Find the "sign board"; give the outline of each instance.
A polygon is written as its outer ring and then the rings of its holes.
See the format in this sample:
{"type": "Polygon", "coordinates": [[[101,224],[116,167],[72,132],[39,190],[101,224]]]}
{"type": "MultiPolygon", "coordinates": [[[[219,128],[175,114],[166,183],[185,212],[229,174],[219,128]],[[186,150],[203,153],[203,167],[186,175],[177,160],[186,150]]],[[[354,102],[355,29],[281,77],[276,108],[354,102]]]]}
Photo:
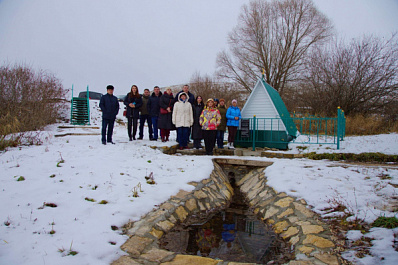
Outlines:
{"type": "Polygon", "coordinates": [[[241,133],[241,137],[244,138],[249,138],[250,136],[250,129],[249,131],[250,123],[250,119],[242,119],[241,122],[241,129],[240,127],[241,133]]]}

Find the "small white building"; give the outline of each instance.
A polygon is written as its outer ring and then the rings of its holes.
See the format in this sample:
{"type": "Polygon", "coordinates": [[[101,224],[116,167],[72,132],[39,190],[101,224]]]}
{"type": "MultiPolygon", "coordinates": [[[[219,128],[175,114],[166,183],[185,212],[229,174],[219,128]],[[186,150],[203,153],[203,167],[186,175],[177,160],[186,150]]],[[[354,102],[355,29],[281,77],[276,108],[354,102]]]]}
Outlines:
{"type": "Polygon", "coordinates": [[[268,84],[261,78],[259,78],[241,112],[242,118],[236,141],[237,145],[245,147],[253,146],[260,147],[271,147],[281,149],[286,149],[289,142],[297,137],[299,134],[293,121],[282,99],[277,91],[268,84]]]}

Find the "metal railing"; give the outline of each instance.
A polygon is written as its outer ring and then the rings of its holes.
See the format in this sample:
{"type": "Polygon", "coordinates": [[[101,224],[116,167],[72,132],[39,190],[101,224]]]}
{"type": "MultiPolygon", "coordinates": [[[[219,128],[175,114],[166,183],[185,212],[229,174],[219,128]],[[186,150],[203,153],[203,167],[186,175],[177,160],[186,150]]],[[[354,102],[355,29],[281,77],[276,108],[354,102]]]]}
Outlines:
{"type": "Polygon", "coordinates": [[[256,146],[265,146],[275,144],[286,144],[290,142],[308,144],[336,144],[338,150],[340,147],[340,141],[343,141],[345,136],[345,121],[344,111],[338,108],[337,117],[330,118],[310,116],[308,117],[297,117],[295,116],[287,118],[258,118],[255,116],[252,118],[242,119],[241,126],[244,122],[248,125],[246,128],[240,127],[240,131],[237,135],[236,141],[239,143],[251,144],[254,152],[256,146]],[[291,135],[286,132],[296,131],[292,128],[288,131],[284,125],[289,124],[288,120],[293,122],[298,132],[296,135],[291,135]],[[248,123],[244,121],[248,119],[248,123]]]}

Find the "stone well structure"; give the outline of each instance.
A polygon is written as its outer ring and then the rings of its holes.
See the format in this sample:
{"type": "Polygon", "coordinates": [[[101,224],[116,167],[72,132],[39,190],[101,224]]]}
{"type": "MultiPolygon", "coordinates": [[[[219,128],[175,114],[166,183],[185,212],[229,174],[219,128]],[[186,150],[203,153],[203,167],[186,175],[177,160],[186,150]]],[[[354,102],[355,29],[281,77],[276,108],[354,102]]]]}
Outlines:
{"type": "Polygon", "coordinates": [[[190,182],[196,188],[190,192],[181,190],[177,195],[173,196],[156,210],[149,213],[133,224],[128,231],[129,239],[120,247],[127,254],[112,263],[113,265],[142,264],[211,264],[226,265],[241,264],[234,262],[229,262],[191,255],[182,255],[159,248],[159,242],[163,235],[171,230],[174,226],[185,221],[190,216],[206,216],[213,212],[223,210],[228,206],[233,194],[233,189],[229,182],[228,175],[235,175],[236,183],[251,209],[258,218],[271,225],[277,234],[291,245],[295,255],[295,259],[289,262],[290,265],[333,265],[342,264],[342,260],[335,250],[335,242],[326,224],[319,220],[317,215],[306,206],[306,202],[276,191],[267,185],[267,179],[264,173],[264,169],[273,163],[268,162],[232,159],[213,159],[214,169],[209,177],[200,182],[190,182]]]}

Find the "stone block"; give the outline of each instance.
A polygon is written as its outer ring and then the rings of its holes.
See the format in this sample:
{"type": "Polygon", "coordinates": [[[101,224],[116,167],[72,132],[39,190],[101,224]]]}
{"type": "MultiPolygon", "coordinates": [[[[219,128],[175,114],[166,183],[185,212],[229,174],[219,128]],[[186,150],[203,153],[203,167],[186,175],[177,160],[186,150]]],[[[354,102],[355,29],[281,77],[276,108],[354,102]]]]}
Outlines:
{"type": "Polygon", "coordinates": [[[313,251],[315,250],[313,247],[303,246],[298,249],[300,252],[305,254],[308,255],[313,251]]]}
{"type": "Polygon", "coordinates": [[[154,212],[153,212],[145,218],[145,223],[151,223],[155,221],[160,221],[160,219],[165,220],[167,214],[169,214],[168,211],[162,210],[164,209],[160,209],[154,212]]]}
{"type": "Polygon", "coordinates": [[[174,226],[174,223],[171,222],[167,220],[159,222],[156,224],[162,231],[166,232],[170,231],[174,226]]]}
{"type": "Polygon", "coordinates": [[[121,257],[117,260],[112,262],[111,265],[141,265],[141,263],[139,263],[129,256],[123,256],[121,257]]]}
{"type": "Polygon", "coordinates": [[[192,182],[189,182],[186,184],[194,186],[195,188],[198,184],[198,183],[194,181],[190,181],[192,182]]]}
{"type": "Polygon", "coordinates": [[[176,207],[172,204],[168,202],[165,202],[167,203],[162,203],[164,204],[160,205],[160,209],[168,210],[168,211],[176,207]]]}
{"type": "Polygon", "coordinates": [[[131,255],[132,257],[136,257],[136,258],[140,256],[142,251],[150,244],[154,241],[153,240],[145,237],[133,236],[129,238],[121,247],[122,250],[125,251],[131,255]]]}
{"type": "Polygon", "coordinates": [[[148,225],[150,224],[148,223],[147,225],[143,225],[135,231],[134,235],[141,236],[145,236],[150,230],[151,232],[152,227],[148,225]]]}
{"type": "Polygon", "coordinates": [[[173,216],[175,215],[171,215],[168,220],[172,223],[174,224],[177,223],[177,219],[173,216]]]}
{"type": "Polygon", "coordinates": [[[222,194],[224,194],[224,199],[225,197],[227,201],[231,199],[232,195],[228,190],[224,190],[223,189],[222,194]]]}
{"type": "Polygon", "coordinates": [[[163,236],[164,232],[156,229],[154,228],[153,227],[150,233],[152,235],[156,238],[159,239],[163,236]]]}
{"type": "Polygon", "coordinates": [[[179,206],[176,210],[177,211],[175,211],[177,215],[179,220],[182,222],[185,220],[188,215],[188,213],[183,206],[179,206]]]}
{"type": "Polygon", "coordinates": [[[206,185],[207,183],[211,182],[211,179],[209,178],[207,179],[205,179],[201,181],[202,183],[206,185]]]}
{"type": "Polygon", "coordinates": [[[296,216],[289,216],[288,219],[290,222],[290,223],[294,224],[298,224],[296,223],[299,222],[299,218],[296,216]]]}
{"type": "Polygon", "coordinates": [[[162,249],[154,248],[153,248],[147,252],[146,253],[141,255],[140,258],[153,262],[160,262],[166,258],[174,255],[174,252],[167,251],[162,249]]]}
{"type": "Polygon", "coordinates": [[[290,215],[294,213],[294,210],[291,208],[289,208],[277,216],[278,219],[280,219],[286,216],[290,215]]]}
{"type": "Polygon", "coordinates": [[[315,246],[319,248],[331,248],[335,246],[335,244],[331,241],[327,239],[317,236],[313,235],[309,234],[311,235],[307,235],[303,242],[303,244],[310,244],[315,246]]]}
{"type": "Polygon", "coordinates": [[[283,232],[289,225],[287,222],[288,221],[280,221],[282,222],[277,222],[274,226],[274,228],[275,232],[279,234],[283,232]]]}
{"type": "Polygon", "coordinates": [[[298,228],[294,227],[289,227],[286,231],[281,234],[281,236],[285,239],[289,238],[299,233],[299,232],[298,228]]]}
{"type": "Polygon", "coordinates": [[[190,200],[186,201],[185,207],[186,206],[188,210],[192,212],[193,211],[197,209],[197,207],[196,200],[192,198],[193,199],[188,199],[190,200]]]}
{"type": "Polygon", "coordinates": [[[302,227],[301,225],[303,233],[307,235],[308,234],[317,234],[323,231],[324,231],[323,227],[319,225],[303,225],[302,227]]]}
{"type": "Polygon", "coordinates": [[[188,195],[192,193],[184,190],[182,190],[180,189],[178,193],[175,195],[170,197],[173,197],[171,198],[185,199],[187,196],[188,195]]]}
{"type": "Polygon", "coordinates": [[[300,199],[299,202],[304,205],[307,205],[307,203],[304,199],[300,199]]]}
{"type": "MultiPolygon", "coordinates": [[[[282,192],[278,194],[277,197],[281,197],[282,198],[287,196],[288,195],[284,192],[282,192]]],[[[276,191],[275,190],[275,192],[276,192],[276,191]]]]}
{"type": "Polygon", "coordinates": [[[200,190],[194,192],[194,198],[195,196],[198,200],[202,199],[207,198],[207,194],[200,190]]]}
{"type": "Polygon", "coordinates": [[[299,236],[294,236],[296,237],[292,237],[289,241],[289,243],[293,246],[297,244],[299,242],[300,238],[299,236]]]}
{"type": "Polygon", "coordinates": [[[247,199],[251,201],[256,198],[256,197],[262,190],[263,189],[254,188],[247,194],[246,198],[247,196],[247,199]]]}
{"type": "Polygon", "coordinates": [[[294,205],[296,210],[297,210],[307,217],[309,218],[314,216],[314,212],[313,212],[307,208],[303,205],[299,203],[295,202],[293,202],[294,205]]]}
{"type": "Polygon", "coordinates": [[[278,213],[279,209],[271,206],[265,213],[264,217],[263,218],[264,220],[268,219],[278,213]]]}
{"type": "Polygon", "coordinates": [[[240,186],[250,179],[251,179],[252,175],[253,174],[246,174],[243,178],[236,183],[237,186],[240,186]]]}
{"type": "Polygon", "coordinates": [[[198,203],[200,211],[204,211],[207,210],[203,204],[202,202],[198,201],[198,203]]]}
{"type": "MultiPolygon", "coordinates": [[[[249,191],[250,190],[256,185],[257,185],[259,180],[258,181],[258,176],[253,176],[247,180],[242,186],[241,184],[240,191],[243,193],[247,194],[249,191]]],[[[248,175],[250,175],[249,173],[248,175]]]]}
{"type": "Polygon", "coordinates": [[[174,259],[168,262],[161,263],[161,265],[184,265],[191,264],[210,265],[216,265],[217,263],[223,261],[221,260],[214,260],[210,258],[203,257],[190,255],[184,255],[178,254],[174,259]]]}
{"type": "Polygon", "coordinates": [[[318,253],[314,255],[315,258],[329,265],[339,265],[338,258],[336,256],[324,253],[323,254],[319,253],[318,253]]]}
{"type": "Polygon", "coordinates": [[[275,201],[275,205],[280,207],[285,208],[289,206],[294,200],[294,199],[290,197],[286,197],[282,199],[281,199],[276,202],[275,201]]]}

